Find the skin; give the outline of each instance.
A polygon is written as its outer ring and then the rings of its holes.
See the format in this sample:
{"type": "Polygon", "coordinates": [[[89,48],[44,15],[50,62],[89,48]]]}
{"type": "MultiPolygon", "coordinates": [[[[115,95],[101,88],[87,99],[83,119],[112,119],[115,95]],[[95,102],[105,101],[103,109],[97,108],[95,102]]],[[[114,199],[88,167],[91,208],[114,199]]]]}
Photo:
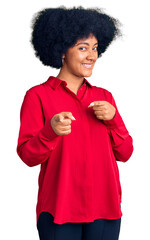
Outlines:
{"type": "MultiPolygon", "coordinates": [[[[97,38],[93,35],[92,34],[87,38],[81,39],[77,41],[75,45],[67,50],[66,54],[62,55],[63,61],[63,65],[57,77],[58,78],[66,82],[69,89],[76,94],[83,83],[84,79],[84,77],[89,77],[92,75],[92,71],[96,61],[98,57],[97,46],[98,46],[98,42],[97,38]],[[85,68],[82,64],[85,63],[92,63],[92,68],[85,68]]],[[[71,122],[75,120],[76,120],[73,116],[71,112],[62,112],[57,114],[52,117],[50,122],[52,127],[54,131],[57,135],[67,135],[71,133],[71,122]]],[[[93,107],[93,110],[96,117],[101,120],[108,120],[112,119],[115,115],[116,109],[113,105],[106,101],[95,101],[91,103],[88,107],[93,107]]]]}

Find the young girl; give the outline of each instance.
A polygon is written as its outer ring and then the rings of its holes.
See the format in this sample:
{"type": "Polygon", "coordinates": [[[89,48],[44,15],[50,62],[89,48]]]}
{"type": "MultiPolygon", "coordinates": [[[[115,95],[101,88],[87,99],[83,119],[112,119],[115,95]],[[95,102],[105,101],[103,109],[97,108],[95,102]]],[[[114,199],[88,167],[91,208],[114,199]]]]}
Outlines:
{"type": "Polygon", "coordinates": [[[103,88],[92,85],[85,77],[90,77],[95,64],[97,60],[117,36],[121,36],[119,25],[119,21],[108,15],[98,8],[85,9],[81,6],[68,9],[63,6],[56,8],[51,8],[43,9],[34,16],[32,26],[32,33],[31,42],[34,48],[36,56],[40,59],[43,64],[61,70],[57,76],[50,76],[46,81],[27,90],[21,107],[20,118],[20,128],[17,149],[17,153],[24,163],[31,167],[41,164],[41,168],[39,176],[39,184],[38,199],[36,208],[37,216],[37,227],[40,240],[118,240],[122,215],[121,206],[121,198],[122,194],[119,176],[117,161],[126,162],[130,157],[133,151],[133,141],[119,113],[113,96],[111,92],[103,88]]]}

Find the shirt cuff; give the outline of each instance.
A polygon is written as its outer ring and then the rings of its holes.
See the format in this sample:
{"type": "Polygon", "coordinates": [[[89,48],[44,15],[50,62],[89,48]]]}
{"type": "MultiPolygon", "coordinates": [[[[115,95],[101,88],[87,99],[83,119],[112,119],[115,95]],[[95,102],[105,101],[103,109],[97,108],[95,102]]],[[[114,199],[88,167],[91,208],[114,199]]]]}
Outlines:
{"type": "Polygon", "coordinates": [[[122,119],[120,114],[119,113],[117,108],[116,111],[115,115],[112,119],[108,120],[103,120],[104,124],[108,126],[109,127],[110,127],[114,128],[119,127],[123,125],[124,125],[124,123],[122,119]]]}
{"type": "Polygon", "coordinates": [[[52,150],[56,147],[57,143],[58,136],[59,138],[60,136],[55,133],[51,125],[50,120],[52,119],[47,119],[45,123],[45,125],[40,131],[39,136],[42,140],[46,141],[48,145],[50,150],[52,150]]]}

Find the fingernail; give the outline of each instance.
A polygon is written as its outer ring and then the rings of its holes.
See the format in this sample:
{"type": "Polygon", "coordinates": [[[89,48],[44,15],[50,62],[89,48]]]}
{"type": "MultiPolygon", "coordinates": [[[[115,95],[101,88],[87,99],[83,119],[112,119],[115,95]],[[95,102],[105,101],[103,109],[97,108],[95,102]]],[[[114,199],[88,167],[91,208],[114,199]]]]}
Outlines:
{"type": "Polygon", "coordinates": [[[94,103],[91,103],[88,107],[94,106],[94,103]]]}
{"type": "Polygon", "coordinates": [[[73,117],[72,115],[72,119],[75,120],[77,120],[73,117]]]}

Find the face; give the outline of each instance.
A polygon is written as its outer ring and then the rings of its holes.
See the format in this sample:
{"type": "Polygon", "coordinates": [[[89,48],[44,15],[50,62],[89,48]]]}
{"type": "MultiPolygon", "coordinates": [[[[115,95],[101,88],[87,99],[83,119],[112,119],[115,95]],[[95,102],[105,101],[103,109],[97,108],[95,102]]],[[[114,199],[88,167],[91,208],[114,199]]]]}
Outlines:
{"type": "Polygon", "coordinates": [[[63,55],[64,61],[62,69],[63,68],[64,68],[72,74],[79,77],[89,77],[92,75],[92,71],[95,63],[98,57],[98,53],[97,49],[98,45],[98,41],[96,37],[91,34],[89,37],[90,38],[82,39],[78,40],[75,45],[67,50],[66,54],[63,55]]]}

